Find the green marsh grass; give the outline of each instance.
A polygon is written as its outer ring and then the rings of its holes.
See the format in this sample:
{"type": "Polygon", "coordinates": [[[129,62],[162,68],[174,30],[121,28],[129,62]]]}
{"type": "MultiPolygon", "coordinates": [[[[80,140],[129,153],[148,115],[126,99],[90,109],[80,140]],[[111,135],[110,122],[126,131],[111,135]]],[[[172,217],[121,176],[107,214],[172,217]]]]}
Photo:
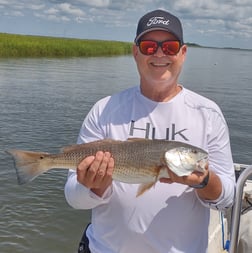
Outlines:
{"type": "Polygon", "coordinates": [[[62,38],[39,36],[18,35],[12,34],[0,33],[0,57],[67,57],[78,57],[101,56],[106,56],[121,55],[130,54],[132,51],[132,43],[128,42],[111,41],[97,40],[73,39],[67,38],[62,38]]]}

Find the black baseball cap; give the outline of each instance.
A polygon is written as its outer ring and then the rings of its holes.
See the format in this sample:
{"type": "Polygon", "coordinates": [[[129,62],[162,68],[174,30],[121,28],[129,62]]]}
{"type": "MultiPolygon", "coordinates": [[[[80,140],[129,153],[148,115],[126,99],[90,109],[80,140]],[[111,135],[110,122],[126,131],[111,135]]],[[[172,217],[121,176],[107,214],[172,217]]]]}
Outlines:
{"type": "Polygon", "coordinates": [[[183,39],[183,31],[181,23],[179,19],[175,16],[168,12],[164,10],[159,9],[150,12],[141,17],[138,23],[135,41],[136,44],[140,38],[141,37],[145,34],[151,31],[158,30],[166,31],[171,33],[174,34],[181,44],[184,44],[183,39]]]}

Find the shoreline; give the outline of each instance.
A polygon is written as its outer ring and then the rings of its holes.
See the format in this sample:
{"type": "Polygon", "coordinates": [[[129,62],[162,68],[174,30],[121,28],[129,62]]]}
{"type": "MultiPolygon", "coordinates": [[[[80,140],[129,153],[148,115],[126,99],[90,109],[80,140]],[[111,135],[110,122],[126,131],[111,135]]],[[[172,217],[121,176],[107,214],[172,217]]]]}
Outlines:
{"type": "MultiPolygon", "coordinates": [[[[67,38],[46,36],[24,35],[4,33],[0,33],[0,58],[16,58],[29,57],[33,58],[44,57],[55,57],[59,58],[80,57],[90,57],[111,56],[128,55],[132,53],[132,46],[133,42],[114,41],[89,39],[67,38]]],[[[232,48],[223,48],[202,46],[198,44],[194,43],[186,43],[188,47],[210,48],[215,49],[240,50],[247,51],[252,51],[252,50],[248,49],[232,48]]]]}
{"type": "Polygon", "coordinates": [[[22,35],[14,34],[0,33],[0,58],[29,57],[63,57],[81,57],[104,56],[109,56],[124,55],[131,54],[132,50],[132,43],[128,42],[113,41],[97,40],[86,39],[64,38],[42,36],[22,35]]]}

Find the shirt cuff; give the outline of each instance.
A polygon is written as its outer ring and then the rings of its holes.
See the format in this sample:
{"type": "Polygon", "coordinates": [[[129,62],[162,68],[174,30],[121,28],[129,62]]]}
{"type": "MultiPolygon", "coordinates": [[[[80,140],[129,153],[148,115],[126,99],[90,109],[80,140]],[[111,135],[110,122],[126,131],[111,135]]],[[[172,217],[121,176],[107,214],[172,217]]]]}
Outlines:
{"type": "Polygon", "coordinates": [[[220,195],[217,199],[213,200],[207,200],[201,199],[198,195],[196,191],[196,193],[197,197],[202,204],[203,205],[207,207],[212,209],[219,210],[220,208],[219,206],[224,196],[224,190],[222,186],[222,191],[220,195]]]}
{"type": "Polygon", "coordinates": [[[113,188],[112,183],[105,191],[101,197],[95,194],[93,191],[89,190],[89,195],[92,199],[97,200],[101,200],[107,202],[109,201],[111,197],[113,192],[113,188]]]}

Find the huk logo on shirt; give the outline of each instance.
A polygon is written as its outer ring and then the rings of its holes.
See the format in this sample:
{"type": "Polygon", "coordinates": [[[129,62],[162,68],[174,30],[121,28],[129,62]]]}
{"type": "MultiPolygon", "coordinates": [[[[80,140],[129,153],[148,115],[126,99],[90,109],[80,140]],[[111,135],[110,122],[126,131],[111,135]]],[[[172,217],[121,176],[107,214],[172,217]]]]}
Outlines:
{"type": "MultiPolygon", "coordinates": [[[[135,125],[135,121],[132,120],[130,126],[130,130],[129,135],[132,136],[137,136],[139,135],[139,131],[143,133],[144,133],[146,139],[156,139],[156,129],[155,127],[151,127],[151,125],[150,123],[146,123],[145,127],[140,127],[135,125]]],[[[180,130],[176,129],[176,127],[174,123],[168,128],[164,129],[164,135],[166,140],[174,140],[179,139],[175,137],[179,137],[186,141],[190,141],[189,140],[185,135],[186,128],[180,130]]]]}
{"type": "Polygon", "coordinates": [[[170,24],[170,20],[165,20],[164,17],[153,17],[151,18],[150,18],[147,24],[147,26],[149,26],[159,24],[168,25],[170,24]]]}

